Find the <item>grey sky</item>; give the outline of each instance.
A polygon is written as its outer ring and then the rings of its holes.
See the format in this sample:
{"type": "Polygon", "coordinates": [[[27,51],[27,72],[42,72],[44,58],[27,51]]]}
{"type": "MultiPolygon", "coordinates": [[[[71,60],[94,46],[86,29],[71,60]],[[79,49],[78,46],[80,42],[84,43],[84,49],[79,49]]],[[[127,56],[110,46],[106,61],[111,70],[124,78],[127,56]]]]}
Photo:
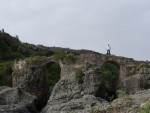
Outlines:
{"type": "Polygon", "coordinates": [[[4,30],[14,36],[18,34],[20,41],[25,42],[37,44],[41,44],[47,46],[52,46],[65,47],[75,49],[88,49],[96,51],[102,53],[106,53],[106,46],[109,42],[112,48],[112,54],[120,56],[130,57],[139,60],[150,60],[150,5],[150,0],[0,0],[0,27],[6,29],[4,30]]]}

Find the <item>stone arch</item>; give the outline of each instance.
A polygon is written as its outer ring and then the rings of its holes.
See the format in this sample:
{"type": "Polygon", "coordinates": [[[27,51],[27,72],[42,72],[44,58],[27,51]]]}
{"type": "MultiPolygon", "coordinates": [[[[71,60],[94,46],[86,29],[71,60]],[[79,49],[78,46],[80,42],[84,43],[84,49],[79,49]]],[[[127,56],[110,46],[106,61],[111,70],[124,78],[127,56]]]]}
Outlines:
{"type": "Polygon", "coordinates": [[[40,98],[39,96],[38,101],[36,104],[37,108],[40,110],[44,107],[45,107],[50,96],[53,89],[53,88],[58,81],[60,80],[61,74],[61,68],[59,63],[54,61],[49,61],[49,62],[45,64],[45,69],[42,71],[44,72],[43,75],[45,76],[43,76],[45,80],[44,79],[45,83],[43,85],[45,88],[46,89],[44,95],[40,98]],[[56,70],[60,72],[56,72],[59,74],[57,78],[55,71],[56,68],[59,68],[59,70],[56,70]],[[55,67],[56,66],[58,67],[55,67]]]}
{"type": "Polygon", "coordinates": [[[50,87],[48,83],[48,69],[52,67],[48,67],[55,63],[58,63],[59,68],[60,66],[61,65],[57,62],[53,61],[50,59],[46,60],[48,61],[44,61],[40,63],[36,64],[29,64],[24,60],[16,62],[16,63],[13,68],[13,76],[12,74],[13,80],[13,87],[17,87],[23,91],[30,93],[32,95],[36,96],[37,98],[36,103],[35,101],[36,107],[39,111],[46,105],[51,93],[50,87]]]}
{"type": "Polygon", "coordinates": [[[103,83],[102,84],[98,89],[96,92],[95,96],[98,97],[100,97],[106,99],[108,101],[110,101],[116,98],[117,97],[116,92],[118,84],[120,73],[120,67],[119,63],[116,63],[118,62],[112,60],[108,60],[108,61],[103,62],[100,68],[101,72],[101,75],[103,79],[103,83]],[[105,65],[109,65],[108,64],[111,66],[112,66],[116,67],[113,69],[117,69],[114,71],[118,71],[115,73],[117,74],[115,78],[115,75],[114,78],[109,79],[111,80],[105,78],[103,74],[104,74],[103,71],[105,71],[104,68],[105,65]]]}

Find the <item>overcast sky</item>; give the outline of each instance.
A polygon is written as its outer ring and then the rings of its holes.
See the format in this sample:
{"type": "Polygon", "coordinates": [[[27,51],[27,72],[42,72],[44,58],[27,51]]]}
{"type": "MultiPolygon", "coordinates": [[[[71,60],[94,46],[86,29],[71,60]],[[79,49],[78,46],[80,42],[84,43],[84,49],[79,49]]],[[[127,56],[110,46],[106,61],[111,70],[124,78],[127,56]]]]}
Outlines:
{"type": "Polygon", "coordinates": [[[133,58],[136,60],[150,60],[150,0],[0,0],[0,29],[4,28],[6,32],[13,36],[18,35],[21,41],[36,44],[41,44],[47,46],[52,46],[69,48],[74,49],[87,49],[99,52],[105,54],[106,52],[106,46],[109,42],[112,48],[111,53],[119,56],[123,56],[133,58]]]}

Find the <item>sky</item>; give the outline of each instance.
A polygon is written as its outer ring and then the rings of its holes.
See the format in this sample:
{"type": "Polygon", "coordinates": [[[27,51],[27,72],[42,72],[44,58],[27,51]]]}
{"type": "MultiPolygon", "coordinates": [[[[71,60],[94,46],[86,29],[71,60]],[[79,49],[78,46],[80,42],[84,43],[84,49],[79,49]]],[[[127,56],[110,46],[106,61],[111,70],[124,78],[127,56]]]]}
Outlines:
{"type": "Polygon", "coordinates": [[[121,56],[132,58],[136,60],[150,60],[150,0],[0,0],[0,29],[4,28],[6,32],[13,36],[18,35],[21,41],[31,43],[36,45],[40,44],[51,47],[61,47],[75,49],[86,49],[91,50],[105,54],[107,44],[110,44],[111,48],[111,54],[121,56]]]}

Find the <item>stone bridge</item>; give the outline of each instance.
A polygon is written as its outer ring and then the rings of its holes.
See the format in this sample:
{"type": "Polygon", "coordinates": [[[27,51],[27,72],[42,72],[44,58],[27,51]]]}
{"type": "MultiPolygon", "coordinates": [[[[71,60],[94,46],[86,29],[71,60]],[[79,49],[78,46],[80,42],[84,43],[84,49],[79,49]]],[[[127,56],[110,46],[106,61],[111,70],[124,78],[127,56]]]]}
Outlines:
{"type": "Polygon", "coordinates": [[[131,58],[127,58],[123,57],[110,55],[96,54],[82,54],[79,56],[77,56],[76,61],[74,64],[68,64],[66,63],[62,64],[61,62],[61,70],[62,68],[61,74],[62,78],[72,77],[74,76],[75,69],[79,67],[83,67],[85,68],[89,66],[87,65],[91,65],[94,67],[92,68],[97,68],[99,71],[99,75],[103,74],[102,73],[102,68],[105,63],[111,63],[117,66],[119,70],[119,75],[117,87],[122,88],[127,88],[125,89],[129,92],[135,92],[139,90],[144,87],[147,87],[147,84],[150,84],[149,77],[150,79],[150,62],[146,61],[135,61],[135,60],[131,58]]]}
{"type": "MultiPolygon", "coordinates": [[[[28,64],[25,60],[16,62],[13,68],[13,87],[17,87],[34,95],[35,95],[39,98],[41,98],[45,97],[45,100],[49,98],[50,95],[49,104],[52,108],[54,103],[59,103],[58,101],[62,102],[67,100],[67,102],[70,101],[75,98],[81,98],[85,95],[92,95],[106,99],[106,97],[108,94],[106,86],[106,83],[102,76],[102,68],[105,63],[111,63],[118,67],[119,73],[119,78],[118,76],[116,87],[114,91],[115,91],[119,89],[123,89],[125,90],[129,93],[134,93],[142,89],[146,89],[150,88],[150,62],[146,61],[135,61],[134,59],[116,56],[110,55],[97,54],[91,53],[92,54],[88,53],[89,54],[81,54],[77,56],[75,56],[75,62],[69,62],[65,59],[56,59],[52,57],[45,57],[37,64],[28,64]],[[49,92],[49,87],[47,81],[47,69],[48,71],[47,65],[48,65],[55,62],[60,64],[61,72],[61,78],[56,84],[52,92],[49,92]],[[83,75],[82,79],[83,79],[82,83],[78,83],[76,76],[76,70],[81,68],[82,69],[83,75]]],[[[115,95],[114,93],[113,96],[115,95]]]]}

